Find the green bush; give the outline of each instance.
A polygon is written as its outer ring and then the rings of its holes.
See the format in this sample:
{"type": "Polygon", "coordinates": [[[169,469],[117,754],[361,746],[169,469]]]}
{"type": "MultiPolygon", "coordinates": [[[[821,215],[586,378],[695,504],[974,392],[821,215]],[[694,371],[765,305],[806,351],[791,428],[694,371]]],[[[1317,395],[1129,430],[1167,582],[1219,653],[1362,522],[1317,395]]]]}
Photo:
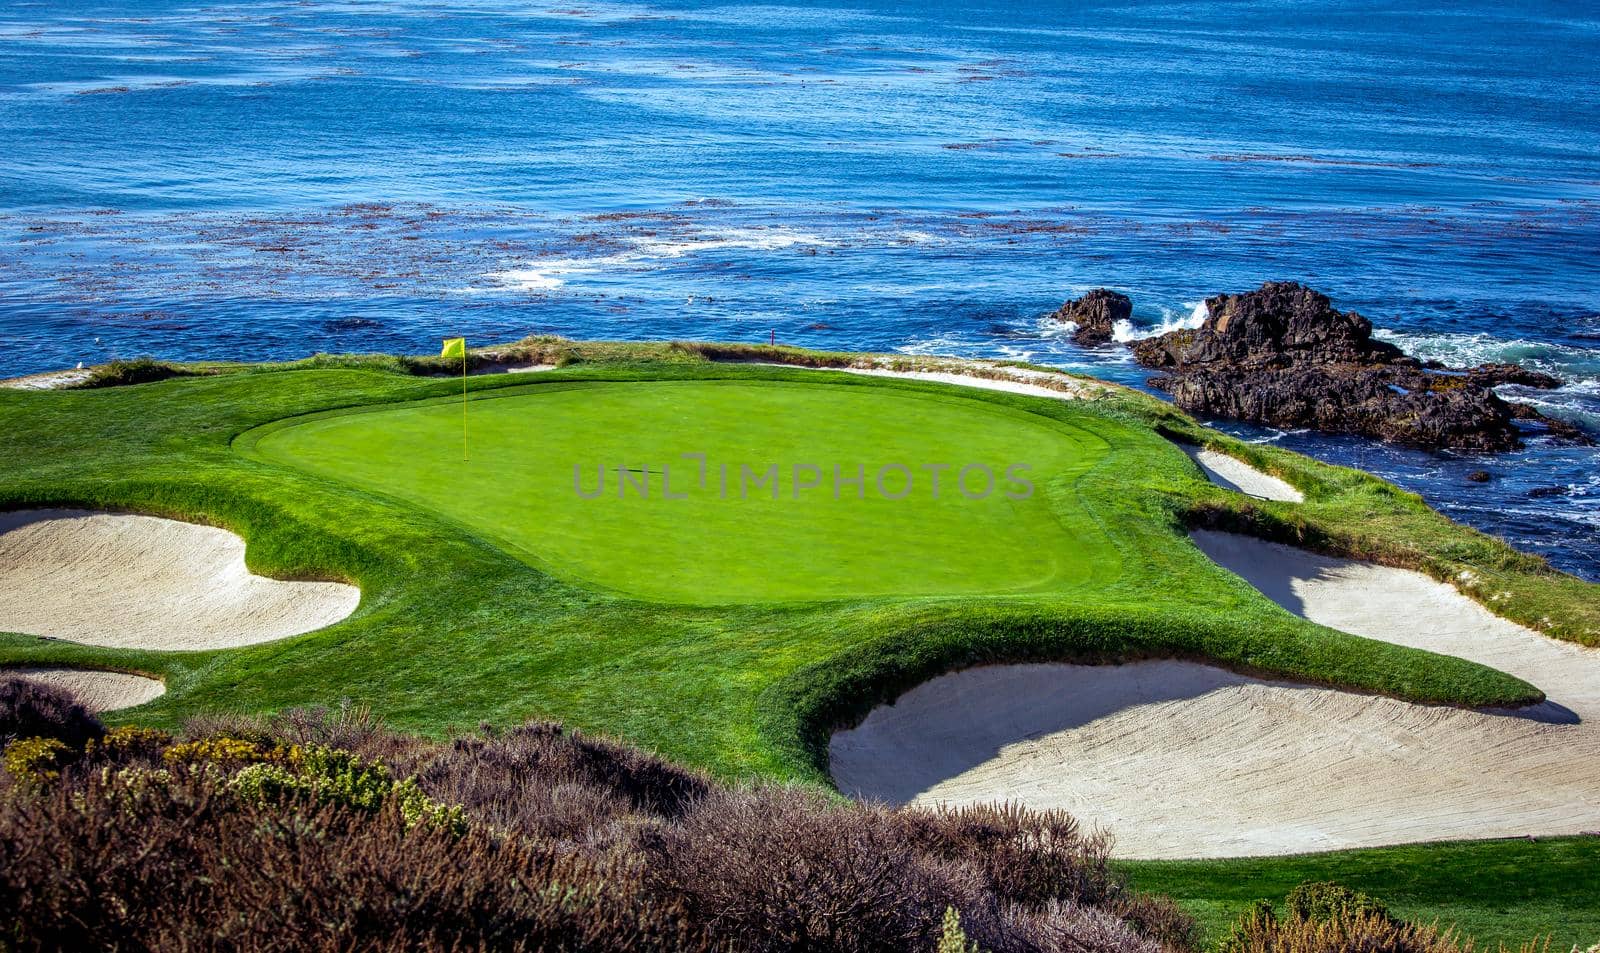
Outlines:
{"type": "Polygon", "coordinates": [[[121,726],[108,730],[102,738],[89,740],[85,747],[85,755],[92,757],[98,756],[113,761],[123,761],[136,757],[154,757],[162,753],[165,748],[172,743],[172,735],[162,730],[137,726],[121,726]]]}
{"type": "Polygon", "coordinates": [[[392,804],[399,812],[407,829],[423,825],[461,837],[467,832],[467,820],[462,807],[441,804],[426,796],[411,777],[395,783],[387,766],[365,760],[347,751],[320,745],[290,748],[291,755],[282,761],[261,761],[244,767],[228,783],[231,790],[242,798],[256,804],[278,804],[299,799],[338,806],[365,813],[375,813],[392,804]]]}
{"type": "Polygon", "coordinates": [[[1359,915],[1366,915],[1379,919],[1393,919],[1386,904],[1375,898],[1337,883],[1308,881],[1299,885],[1287,895],[1286,902],[1290,914],[1298,919],[1320,922],[1330,922],[1359,915]]]}
{"type": "Polygon", "coordinates": [[[281,746],[269,747],[253,741],[231,737],[214,737],[176,744],[163,753],[164,760],[170,764],[216,765],[225,766],[278,762],[292,757],[292,750],[281,746]]]}
{"type": "Polygon", "coordinates": [[[959,912],[953,907],[947,907],[942,924],[942,933],[936,949],[936,953],[982,953],[977,944],[970,941],[962,927],[959,912]]]}

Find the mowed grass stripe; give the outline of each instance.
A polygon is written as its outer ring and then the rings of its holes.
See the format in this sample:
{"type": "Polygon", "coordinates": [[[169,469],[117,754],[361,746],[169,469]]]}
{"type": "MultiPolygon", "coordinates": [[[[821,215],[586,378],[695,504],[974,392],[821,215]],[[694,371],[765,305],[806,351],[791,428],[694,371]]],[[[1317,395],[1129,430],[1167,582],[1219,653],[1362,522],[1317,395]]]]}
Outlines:
{"type": "Polygon", "coordinates": [[[1080,427],[990,403],[957,397],[784,382],[662,381],[643,383],[523,388],[472,402],[468,418],[470,459],[462,460],[460,407],[444,400],[320,417],[274,428],[243,444],[263,458],[426,507],[563,578],[604,590],[657,601],[710,604],[898,596],[951,596],[1062,591],[1116,568],[1116,550],[1079,503],[1072,484],[1110,452],[1108,442],[1080,427]],[[683,498],[664,498],[669,471],[672,491],[683,498]],[[619,465],[633,482],[618,486],[619,465]]]}

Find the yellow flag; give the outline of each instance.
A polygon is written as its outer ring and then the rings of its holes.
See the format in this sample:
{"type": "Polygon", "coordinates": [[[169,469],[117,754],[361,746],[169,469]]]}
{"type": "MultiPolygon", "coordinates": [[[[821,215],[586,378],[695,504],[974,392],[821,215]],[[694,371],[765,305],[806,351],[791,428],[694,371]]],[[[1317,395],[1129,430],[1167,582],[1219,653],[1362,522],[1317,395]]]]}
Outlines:
{"type": "Polygon", "coordinates": [[[466,355],[466,346],[464,338],[452,338],[443,341],[442,349],[440,355],[441,358],[453,358],[451,357],[464,358],[466,355]]]}

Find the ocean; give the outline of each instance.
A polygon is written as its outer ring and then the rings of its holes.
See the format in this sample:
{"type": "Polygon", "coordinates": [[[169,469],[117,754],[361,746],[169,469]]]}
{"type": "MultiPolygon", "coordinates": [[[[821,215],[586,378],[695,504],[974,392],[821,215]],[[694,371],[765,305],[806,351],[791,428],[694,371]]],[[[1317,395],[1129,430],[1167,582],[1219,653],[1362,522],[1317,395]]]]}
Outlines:
{"type": "MultiPolygon", "coordinates": [[[[430,351],[444,335],[486,344],[541,332],[589,338],[778,340],[803,346],[1024,359],[1145,386],[1124,349],[1079,350],[1044,316],[1064,300],[1101,285],[1128,292],[1136,307],[1125,340],[1198,322],[1206,295],[1298,279],[1365,315],[1411,353],[1456,362],[1513,360],[1565,378],[1558,392],[1510,394],[1600,433],[1600,12],[1568,2],[1162,2],[1026,3],[992,0],[780,4],[349,0],[212,4],[167,0],[13,0],[0,10],[0,377],[142,354],[176,359],[297,357],[316,351],[430,351]]],[[[1221,425],[1238,434],[1373,471],[1421,494],[1443,511],[1590,579],[1600,579],[1600,451],[1532,440],[1525,451],[1492,457],[1401,450],[1364,440],[1221,425]]]]}

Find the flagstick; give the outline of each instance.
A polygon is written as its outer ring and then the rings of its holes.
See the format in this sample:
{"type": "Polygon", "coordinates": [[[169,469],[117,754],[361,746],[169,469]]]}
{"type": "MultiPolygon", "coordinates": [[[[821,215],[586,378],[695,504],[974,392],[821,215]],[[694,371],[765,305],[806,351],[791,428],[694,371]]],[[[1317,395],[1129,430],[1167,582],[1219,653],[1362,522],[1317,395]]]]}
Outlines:
{"type": "Polygon", "coordinates": [[[469,460],[468,445],[467,416],[467,356],[465,346],[463,346],[462,367],[462,402],[463,424],[463,461],[469,460]]]}

